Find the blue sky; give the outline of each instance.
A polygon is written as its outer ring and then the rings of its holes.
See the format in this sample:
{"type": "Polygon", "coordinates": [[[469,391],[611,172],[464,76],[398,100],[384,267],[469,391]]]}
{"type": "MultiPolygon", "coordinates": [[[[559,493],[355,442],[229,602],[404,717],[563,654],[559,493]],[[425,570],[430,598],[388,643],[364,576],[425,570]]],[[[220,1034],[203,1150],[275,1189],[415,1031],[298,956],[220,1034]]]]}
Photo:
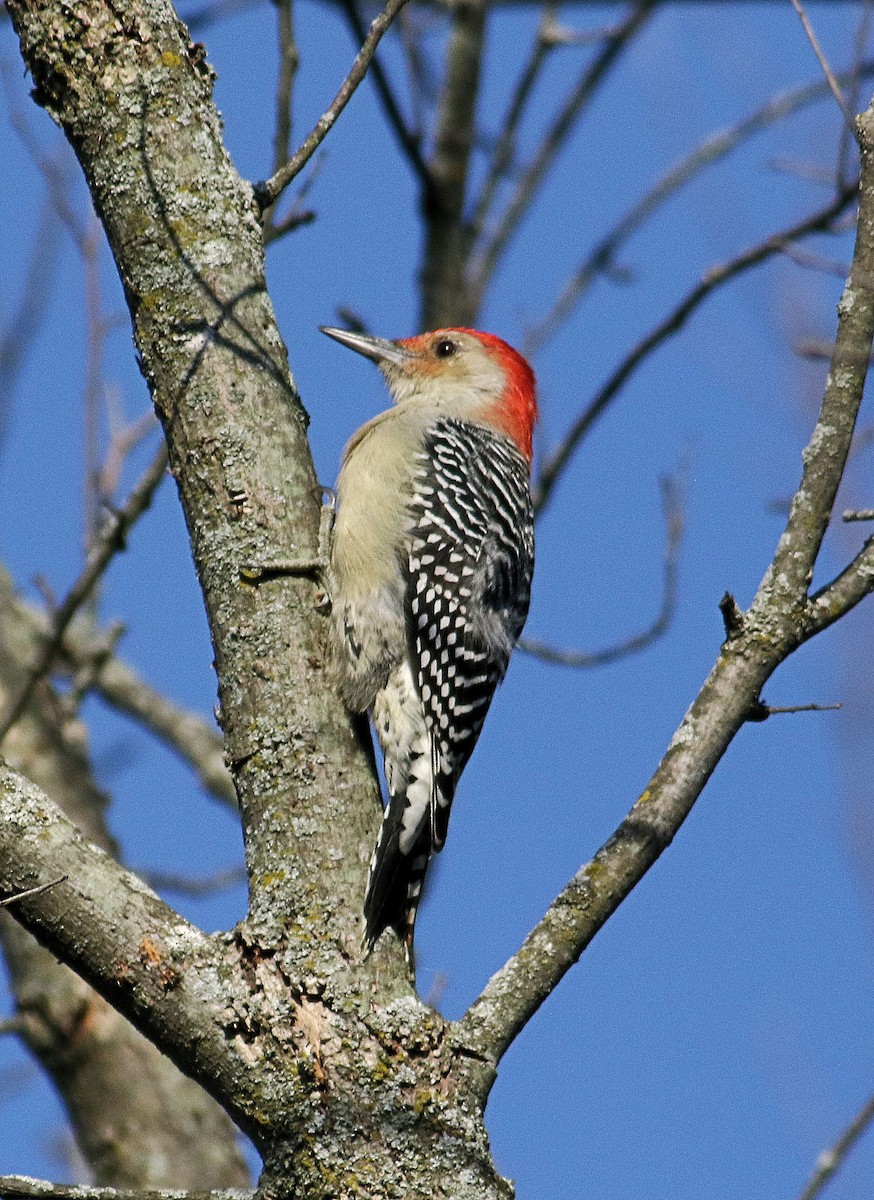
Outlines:
{"type": "MultiPolygon", "coordinates": [[[[816,1159],[872,1091],[872,697],[869,677],[874,604],[784,665],[764,693],[771,704],[844,702],[842,712],[779,717],[742,730],[674,844],[602,932],[505,1058],[487,1115],[496,1161],[524,1200],[701,1200],[798,1195],[816,1159]]],[[[613,830],[649,777],[718,652],[723,629],[716,604],[726,588],[747,605],[780,535],[779,505],[795,488],[825,369],[792,354],[799,338],[832,338],[841,280],[780,258],[703,305],[684,332],[646,361],[580,449],[538,528],[538,567],[528,633],[557,645],[597,650],[644,627],[658,610],[663,537],[658,478],[683,466],[687,518],[677,617],[667,636],[639,656],[593,671],[569,671],[517,655],[459,791],[447,843],[417,927],[420,991],[459,1016],[577,868],[613,830]]],[[[790,4],[671,5],[635,43],[571,138],[494,283],[479,323],[519,345],[589,245],[668,167],[707,134],[735,122],[780,89],[818,79],[818,66],[790,4]]],[[[386,403],[378,373],[316,332],[346,304],[387,337],[415,333],[419,233],[414,186],[365,83],[330,136],[308,200],[318,220],[270,249],[268,281],[311,424],[318,473],[331,483],[346,436],[386,403]]],[[[832,169],[841,116],[829,99],[750,142],[670,203],[623,251],[631,282],[599,281],[575,315],[535,359],[543,414],[538,450],[549,450],[614,365],[712,265],[827,201],[829,188],[778,168],[780,162],[832,169]]],[[[60,238],[45,335],[20,376],[0,454],[0,556],[27,594],[40,574],[62,595],[81,562],[81,457],[84,354],[81,265],[68,237],[60,238]]],[[[127,625],[122,651],[152,683],[207,716],[216,700],[207,632],[176,498],[169,480],[105,583],[100,612],[127,625]]],[[[131,865],[205,875],[242,858],[237,823],[197,790],[183,766],[128,723],[91,700],[86,707],[102,781],[115,797],[109,819],[131,865]]],[[[242,175],[262,179],[269,171],[274,58],[273,11],[265,4],[204,30],[229,148],[242,175]]],[[[10,186],[0,191],[0,320],[13,312],[40,187],[37,174],[6,116],[20,109],[49,153],[63,150],[50,121],[31,104],[8,25],[0,49],[7,82],[0,140],[10,186]]],[[[60,1178],[63,1117],[49,1089],[11,1037],[0,1039],[0,1170],[60,1178]]],[[[301,2],[295,130],[302,137],[334,93],[356,50],[341,20],[324,6],[301,2]]],[[[534,9],[493,16],[480,111],[486,132],[494,132],[537,21],[534,9]]],[[[149,407],[124,323],[108,342],[106,380],[129,419],[149,407]]],[[[836,66],[847,63],[858,11],[852,4],[810,4],[811,19],[836,66]]],[[[584,53],[566,48],[553,55],[523,137],[527,152],[584,53]]],[[[205,928],[227,927],[243,914],[243,888],[201,900],[167,897],[205,928]]],[[[870,1194],[874,1137],[866,1139],[828,1191],[837,1200],[870,1194]]],[[[871,505],[873,449],[859,454],[839,504],[871,505]]],[[[833,530],[822,556],[823,580],[862,540],[859,528],[833,530]]],[[[619,8],[580,6],[561,15],[579,29],[615,19],[619,8]]],[[[848,262],[851,245],[847,237],[812,242],[823,255],[848,262]]],[[[109,311],[123,310],[106,252],[102,279],[109,311]]],[[[74,197],[85,195],[67,155],[74,197]]],[[[387,42],[384,61],[397,66],[397,45],[387,42]]],[[[129,464],[132,481],[147,448],[129,464]]]]}

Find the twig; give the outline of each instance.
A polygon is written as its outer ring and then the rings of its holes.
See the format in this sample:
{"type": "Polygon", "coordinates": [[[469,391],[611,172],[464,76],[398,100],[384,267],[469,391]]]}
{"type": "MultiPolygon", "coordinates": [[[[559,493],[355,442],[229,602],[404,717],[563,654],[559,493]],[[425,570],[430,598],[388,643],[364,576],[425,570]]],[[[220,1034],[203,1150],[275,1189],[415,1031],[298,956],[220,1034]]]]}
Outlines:
{"type": "Polygon", "coordinates": [[[58,252],[59,229],[55,211],[50,202],[45,202],[36,225],[24,278],[14,310],[0,334],[0,446],[3,442],[19,373],[29,350],[38,335],[46,313],[60,259],[58,252]]]}
{"type": "MultiPolygon", "coordinates": [[[[292,93],[299,62],[299,55],[294,31],[293,0],[274,0],[277,18],[277,37],[279,57],[275,103],[275,125],[271,171],[277,172],[291,157],[292,110],[292,93]]],[[[275,238],[275,205],[269,205],[263,212],[263,222],[265,243],[275,238]]]]}
{"type": "Polygon", "coordinates": [[[371,24],[366,38],[350,70],[333,101],[294,155],[266,181],[256,184],[254,190],[256,200],[262,211],[274,204],[285,189],[307,163],[333,126],[364,77],[382,37],[407,0],[388,0],[386,6],[371,24]]]}
{"type": "Polygon", "coordinates": [[[111,501],[116,493],[124,465],[132,451],[153,430],[158,428],[157,417],[152,409],[147,410],[142,416],[128,424],[124,424],[114,415],[112,407],[108,403],[110,431],[110,439],[105,458],[98,475],[97,488],[100,500],[111,501]]]}
{"type": "Polygon", "coordinates": [[[800,19],[806,34],[823,71],[831,91],[843,115],[845,121],[849,127],[853,128],[853,117],[828,61],[821,48],[815,33],[800,0],[791,0],[793,6],[800,19]]]}
{"type": "MultiPolygon", "coordinates": [[[[834,170],[803,161],[784,155],[769,158],[768,167],[774,172],[787,175],[793,178],[830,187],[834,186],[834,170]]],[[[826,95],[831,94],[828,86],[825,82],[823,86],[826,95]]]]}
{"type": "Polygon", "coordinates": [[[847,187],[825,208],[778,234],[772,235],[727,263],[711,268],[701,280],[659,324],[637,344],[616,369],[571,427],[562,442],[545,463],[533,492],[535,511],[540,512],[548,502],[565,467],[579,444],[619,391],[646,358],[665,341],[678,332],[701,303],[716,290],[741,274],[784,250],[785,245],[813,233],[827,229],[838,215],[856,198],[858,187],[854,185],[847,187]]]}
{"type": "Polygon", "coordinates": [[[854,441],[853,450],[854,455],[874,445],[874,423],[857,431],[854,441]]]}
{"type": "Polygon", "coordinates": [[[800,266],[836,276],[842,280],[846,279],[849,269],[848,264],[814,253],[802,247],[788,246],[782,251],[786,257],[800,266]]]}
{"type": "Polygon", "coordinates": [[[41,894],[55,887],[69,879],[67,875],[63,875],[51,881],[16,893],[4,899],[0,899],[0,908],[9,906],[21,900],[41,894]]]}
{"type": "Polygon", "coordinates": [[[679,555],[683,536],[684,518],[682,503],[674,479],[661,479],[662,504],[667,536],[664,552],[662,598],[658,614],[649,627],[617,644],[596,652],[583,652],[554,648],[531,638],[521,639],[517,647],[522,651],[550,663],[577,668],[591,668],[606,665],[641,651],[659,639],[670,627],[676,611],[679,555]]]}
{"type": "MultiPolygon", "coordinates": [[[[379,61],[375,59],[371,65],[372,79],[390,127],[394,132],[400,147],[418,178],[425,197],[430,196],[432,185],[430,171],[421,151],[419,137],[409,129],[404,118],[387,77],[379,61]]],[[[341,0],[341,5],[358,40],[363,41],[365,33],[364,25],[359,15],[355,0],[341,0]]]]}
{"type": "MultiPolygon", "coordinates": [[[[847,104],[850,112],[857,112],[862,105],[862,64],[869,42],[874,11],[869,0],[864,0],[858,24],[855,32],[852,64],[848,73],[849,98],[847,104]]],[[[856,145],[855,131],[853,124],[845,122],[842,125],[836,162],[836,178],[838,187],[846,182],[853,169],[850,164],[850,147],[856,145]]]]}
{"type": "Polygon", "coordinates": [[[89,685],[107,704],[130,717],[174,751],[195,773],[206,792],[236,813],[238,809],[235,789],[224,760],[223,740],[219,732],[199,716],[174,703],[144,680],[127,664],[114,654],[100,655],[99,639],[89,643],[74,627],[64,639],[60,652],[82,668],[88,669],[89,654],[94,665],[89,685]]]}
{"type": "Polygon", "coordinates": [[[121,1189],[80,1185],[68,1185],[22,1176],[0,1176],[0,1197],[4,1200],[252,1200],[254,1192],[238,1190],[192,1191],[165,1189],[156,1190],[121,1189]]]}
{"type": "Polygon", "coordinates": [[[659,0],[641,0],[632,9],[607,43],[584,71],[546,132],[539,148],[519,180],[496,230],[479,251],[470,271],[470,288],[475,308],[479,303],[505,249],[536,195],[541,181],[568,137],[579,115],[621,54],[652,14],[659,0]]]}
{"type": "Polygon", "coordinates": [[[404,54],[412,112],[412,127],[407,131],[415,145],[420,145],[429,105],[437,94],[437,88],[427,60],[423,51],[421,33],[418,26],[422,23],[407,9],[402,11],[398,18],[397,27],[404,54]]]}
{"type": "Polygon", "coordinates": [[[276,126],[274,140],[273,171],[278,171],[291,155],[292,111],[292,98],[294,82],[299,63],[299,56],[294,30],[292,0],[275,0],[277,15],[277,32],[279,55],[279,66],[275,107],[276,111],[276,126]]]}
{"type": "MultiPolygon", "coordinates": [[[[731,127],[710,135],[688,155],[672,166],[592,248],[568,281],[547,314],[527,333],[523,349],[526,355],[531,356],[538,352],[568,318],[597,276],[614,270],[618,251],[663,205],[704,170],[726,157],[735,149],[766,128],[829,94],[828,83],[818,81],[799,88],[781,93],[731,127]]],[[[874,76],[874,63],[868,61],[860,69],[861,78],[874,76]]],[[[830,172],[827,182],[834,181],[830,172]]]]}
{"type": "MultiPolygon", "coordinates": [[[[10,100],[10,123],[43,178],[49,201],[80,252],[87,236],[87,227],[69,200],[69,179],[65,167],[68,160],[65,150],[54,158],[48,157],[43,151],[33,133],[24,111],[10,100]]],[[[5,64],[0,64],[0,72],[4,87],[11,95],[12,89],[9,67],[5,64]]]]}
{"type": "Polygon", "coordinates": [[[773,715],[796,714],[801,713],[838,711],[842,709],[842,703],[837,703],[825,705],[813,703],[790,706],[771,706],[761,700],[752,710],[747,719],[756,722],[763,722],[773,715]]]}
{"type": "Polygon", "coordinates": [[[8,1018],[0,1019],[0,1036],[7,1035],[22,1035],[27,1031],[28,1023],[21,1014],[8,1018]]]}
{"type": "Polygon", "coordinates": [[[874,1119],[874,1095],[866,1102],[833,1146],[822,1152],[818,1157],[812,1177],[800,1195],[799,1200],[815,1200],[831,1177],[837,1172],[859,1139],[874,1119]]]}
{"type": "Polygon", "coordinates": [[[519,125],[535,84],[550,52],[558,43],[554,36],[558,3],[545,3],[532,50],[528,60],[521,73],[507,111],[500,134],[495,144],[484,182],[471,221],[468,235],[472,242],[477,239],[489,215],[499,185],[506,176],[515,157],[516,141],[519,125]]]}
{"type": "Polygon", "coordinates": [[[133,490],[124,506],[114,515],[89,552],[84,569],[54,615],[52,633],[43,646],[23,683],[9,701],[0,719],[0,744],[26,706],[36,686],[48,671],[73,617],[86,601],[113,558],[124,546],[126,537],[134,523],[149,505],[156,489],[165,475],[167,464],[167,447],[162,444],[155,458],[133,490]]]}
{"type": "Polygon", "coordinates": [[[801,358],[812,361],[831,361],[834,350],[833,344],[825,341],[809,338],[797,342],[793,347],[794,352],[801,358]]]}
{"type": "Polygon", "coordinates": [[[874,509],[866,509],[862,510],[845,510],[842,515],[843,522],[864,522],[874,520],[874,509]]]}
{"type": "Polygon", "coordinates": [[[145,869],[137,872],[154,890],[162,890],[174,892],[194,898],[206,897],[244,882],[246,878],[246,870],[243,864],[214,872],[210,875],[197,878],[157,869],[145,869]]]}

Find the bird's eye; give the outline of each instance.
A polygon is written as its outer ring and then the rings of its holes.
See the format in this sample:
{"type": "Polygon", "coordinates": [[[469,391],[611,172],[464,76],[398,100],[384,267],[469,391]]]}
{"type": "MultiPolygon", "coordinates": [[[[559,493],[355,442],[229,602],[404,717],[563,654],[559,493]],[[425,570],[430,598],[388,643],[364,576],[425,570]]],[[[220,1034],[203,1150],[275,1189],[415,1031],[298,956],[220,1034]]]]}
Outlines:
{"type": "Polygon", "coordinates": [[[436,344],[435,351],[436,356],[440,358],[446,358],[450,357],[456,353],[458,348],[455,342],[448,339],[443,339],[436,344]]]}

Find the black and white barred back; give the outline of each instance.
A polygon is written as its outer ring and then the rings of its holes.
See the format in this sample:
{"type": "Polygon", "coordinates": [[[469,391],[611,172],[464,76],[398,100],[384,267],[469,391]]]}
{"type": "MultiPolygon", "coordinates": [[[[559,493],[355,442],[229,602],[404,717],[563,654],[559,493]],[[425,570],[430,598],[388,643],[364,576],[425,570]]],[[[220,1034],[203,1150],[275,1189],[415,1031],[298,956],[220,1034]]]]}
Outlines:
{"type": "Polygon", "coordinates": [[[412,963],[413,926],[430,855],[443,847],[455,788],[480,734],[494,691],[502,679],[527,616],[534,560],[534,539],[528,463],[510,439],[470,422],[445,418],[430,428],[416,463],[406,575],[407,661],[399,664],[373,706],[373,720],[384,752],[389,799],[372,862],[365,901],[366,943],[370,948],[386,926],[397,928],[412,963]]]}

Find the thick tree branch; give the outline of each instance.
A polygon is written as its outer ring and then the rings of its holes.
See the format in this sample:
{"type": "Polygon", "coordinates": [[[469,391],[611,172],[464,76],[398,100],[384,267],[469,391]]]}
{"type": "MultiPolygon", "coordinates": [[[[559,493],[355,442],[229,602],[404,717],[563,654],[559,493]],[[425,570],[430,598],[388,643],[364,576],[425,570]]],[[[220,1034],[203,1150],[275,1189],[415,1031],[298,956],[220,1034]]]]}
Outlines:
{"type": "MultiPolygon", "coordinates": [[[[718,660],[682,722],[651,781],[615,833],[567,885],[517,953],[493,977],[457,1027],[458,1036],[475,1051],[495,1063],[609,917],[673,839],[731,741],[746,720],[760,716],[760,690],[779,664],[823,625],[816,615],[822,602],[808,601],[807,588],[846,460],[861,399],[874,325],[874,104],[858,121],[862,155],[859,220],[852,268],[840,306],[835,354],[817,424],[803,456],[804,468],[783,536],[748,613],[737,611],[718,660]]],[[[874,589],[874,552],[870,542],[850,570],[855,585],[842,594],[843,611],[874,589]]]]}
{"type": "Polygon", "coordinates": [[[463,0],[456,8],[446,50],[445,81],[438,108],[434,153],[428,165],[431,186],[424,190],[422,200],[426,236],[421,277],[421,310],[419,324],[421,329],[432,329],[456,324],[470,325],[476,309],[469,305],[465,284],[467,253],[463,220],[469,167],[476,134],[476,108],[486,28],[486,6],[483,0],[463,0]]]}
{"type": "MultiPolygon", "coordinates": [[[[313,954],[329,970],[356,956],[367,855],[380,816],[370,750],[350,727],[347,712],[325,680],[325,619],[316,611],[313,581],[284,578],[247,586],[240,574],[243,563],[314,555],[321,497],[306,439],[307,418],[294,389],[263,276],[263,239],[251,193],[229,163],[210,89],[213,78],[200,49],[189,45],[168,0],[81,1],[74,12],[45,0],[10,0],[10,9],[39,98],[67,133],[85,171],[125,288],[138,348],[167,441],[205,601],[214,645],[226,750],[241,802],[250,880],[250,919],[268,943],[306,917],[299,953],[314,970],[313,954]],[[107,93],[125,95],[124,104],[107,103],[107,93]],[[314,942],[310,925],[328,936],[314,942]],[[275,869],[282,863],[296,863],[294,872],[275,869]]],[[[406,979],[398,950],[397,979],[406,979]]]]}
{"type": "Polygon", "coordinates": [[[199,968],[194,965],[197,959],[209,960],[214,954],[208,939],[155,896],[138,878],[115,863],[110,856],[87,841],[67,817],[31,783],[4,765],[0,766],[0,896],[16,896],[35,887],[39,890],[14,902],[15,918],[102,993],[117,1009],[145,1028],[158,1046],[178,1056],[180,1046],[187,1045],[196,1058],[226,1056],[226,1048],[205,1002],[196,998],[199,968]],[[68,882],[45,889],[40,886],[64,876],[68,882]]]}
{"type": "Polygon", "coordinates": [[[0,1177],[0,1195],[5,1200],[250,1200],[254,1192],[232,1189],[206,1191],[192,1191],[172,1189],[128,1189],[57,1184],[50,1181],[14,1175],[0,1177]]]}

